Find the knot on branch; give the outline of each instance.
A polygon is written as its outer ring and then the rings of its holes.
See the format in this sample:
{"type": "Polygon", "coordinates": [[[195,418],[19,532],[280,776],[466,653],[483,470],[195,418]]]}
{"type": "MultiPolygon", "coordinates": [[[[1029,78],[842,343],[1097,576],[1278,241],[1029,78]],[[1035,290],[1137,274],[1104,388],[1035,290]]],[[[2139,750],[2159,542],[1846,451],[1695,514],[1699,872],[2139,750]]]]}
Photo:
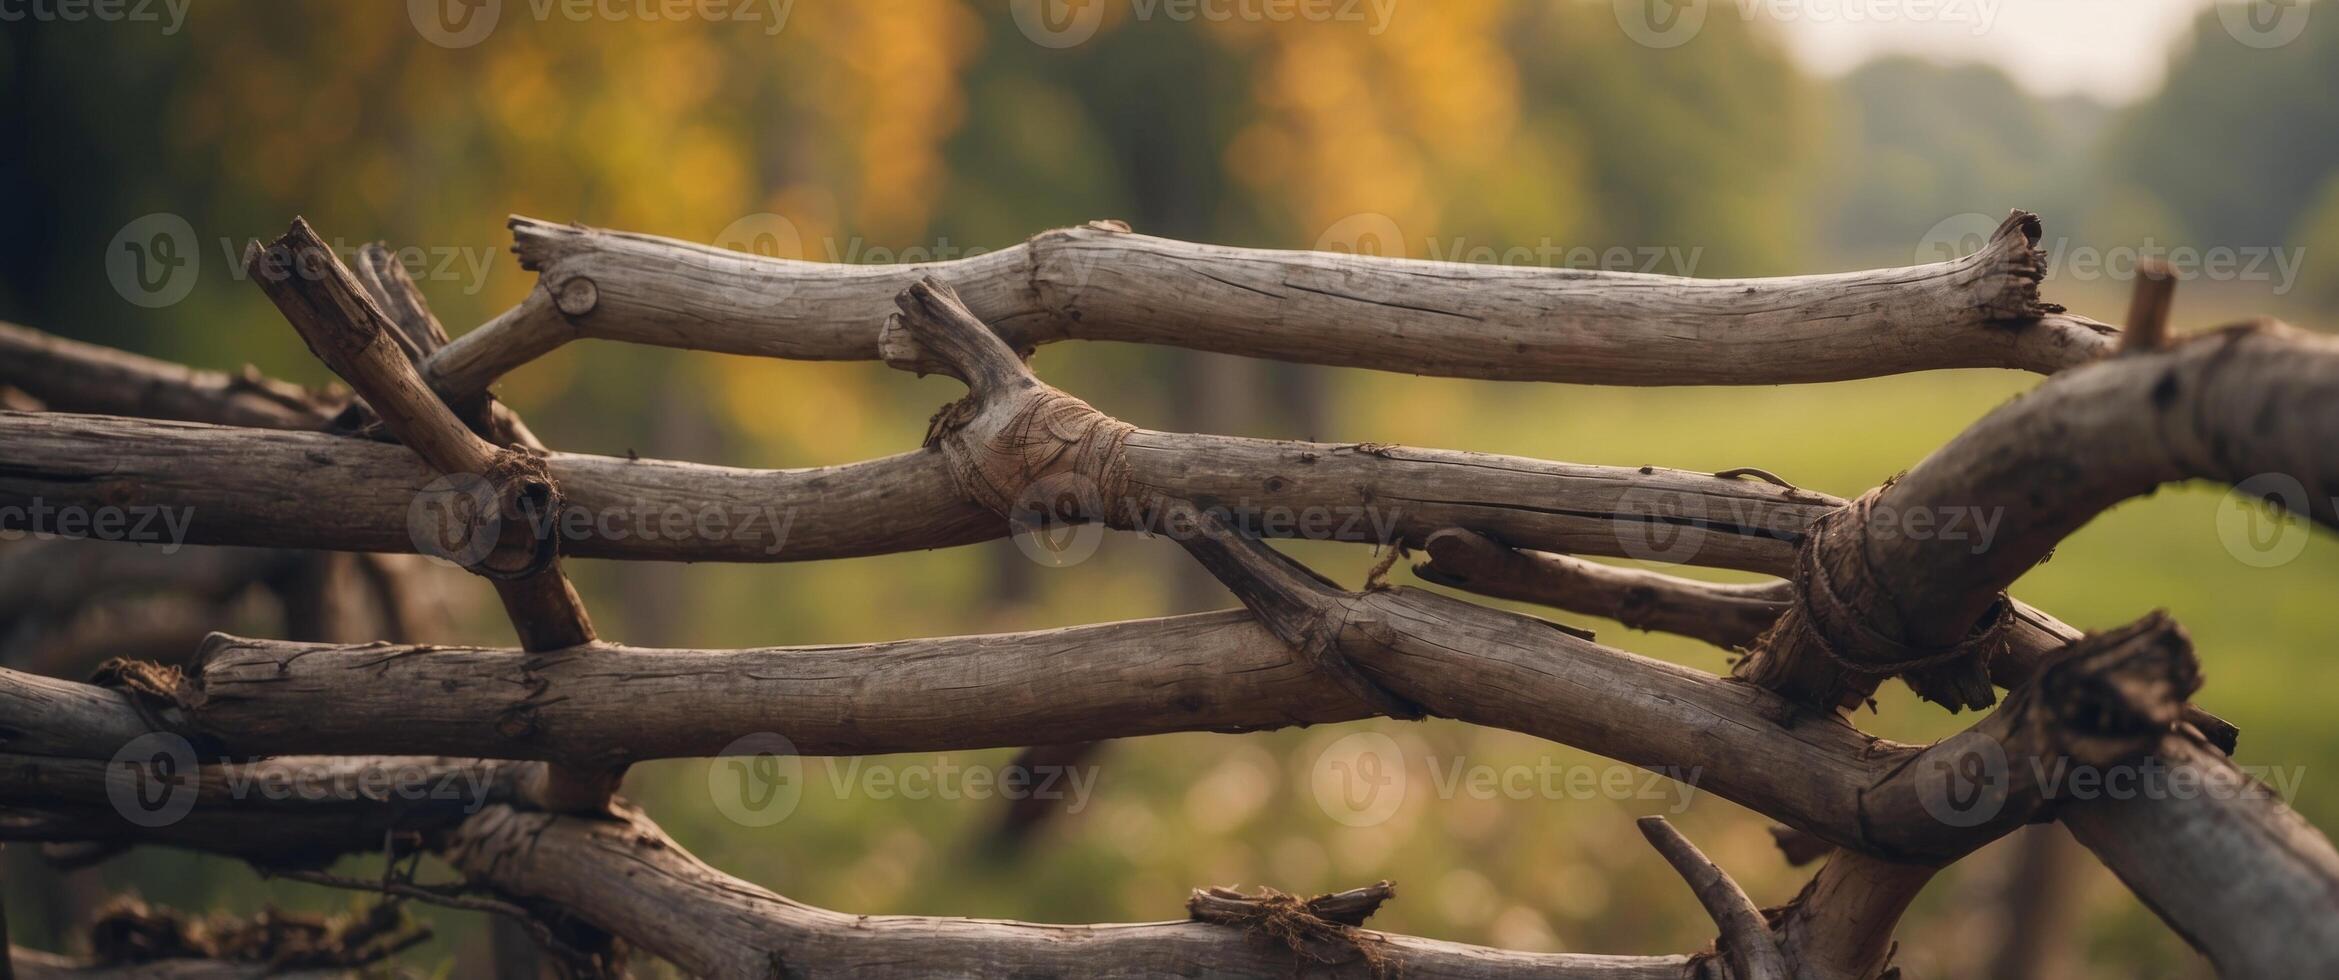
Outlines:
{"type": "Polygon", "coordinates": [[[1384,879],[1370,886],[1303,899],[1265,886],[1250,896],[1221,886],[1194,890],[1186,906],[1193,921],[1234,926],[1282,943],[1306,962],[1327,966],[1362,961],[1374,977],[1388,977],[1392,971],[1385,940],[1359,928],[1382,904],[1394,897],[1394,884],[1384,879]]]}
{"type": "Polygon", "coordinates": [[[91,683],[121,691],[148,727],[157,732],[182,732],[187,726],[173,723],[171,714],[186,711],[196,698],[196,685],[180,668],[141,660],[114,658],[100,665],[91,677],[91,683]]]}
{"type": "Polygon", "coordinates": [[[969,309],[948,284],[927,277],[897,296],[900,312],[889,318],[879,342],[881,356],[895,367],[922,372],[932,367],[965,381],[970,394],[938,412],[929,426],[926,444],[943,452],[962,494],[1018,524],[1048,524],[1095,520],[1133,522],[1146,507],[1131,496],[1124,442],[1135,427],[1105,415],[1083,401],[1039,381],[1015,351],[969,309]]]}
{"type": "Polygon", "coordinates": [[[1956,710],[1987,707],[1996,700],[1987,669],[1992,659],[2006,652],[2015,616],[2012,600],[2002,592],[1962,639],[1944,646],[1913,643],[1901,629],[1899,606],[1871,567],[1864,534],[1877,501],[1893,485],[1888,482],[1812,523],[1798,548],[1794,578],[1795,601],[1755,642],[1750,656],[1740,663],[1736,675],[1800,702],[1829,709],[1857,704],[1888,677],[1899,676],[1922,698],[1956,710]]]}
{"type": "Polygon", "coordinates": [[[1019,524],[1049,525],[1090,520],[1132,521],[1144,507],[1132,497],[1124,441],[1137,427],[1105,415],[1082,400],[1049,386],[1035,385],[981,406],[973,396],[942,409],[931,423],[926,444],[941,449],[958,489],[973,501],[1019,524]],[[969,429],[976,412],[996,413],[999,420],[979,435],[969,429]]]}
{"type": "Polygon", "coordinates": [[[2074,641],[2060,658],[2045,667],[2025,692],[2024,718],[2044,753],[2067,757],[2084,765],[2102,766],[2115,764],[2148,750],[2183,719],[2186,703],[2202,684],[2199,664],[2186,631],[2164,612],[2157,610],[2134,623],[2074,641]]]}
{"type": "Polygon", "coordinates": [[[418,552],[452,562],[479,575],[502,580],[523,580],[553,565],[560,555],[559,513],[564,499],[544,459],[522,449],[495,449],[478,472],[450,472],[433,481],[416,497],[408,513],[408,529],[418,552]]]}
{"type": "Polygon", "coordinates": [[[552,565],[558,559],[560,537],[556,524],[564,498],[543,457],[515,448],[498,449],[481,478],[496,492],[497,506],[505,521],[516,521],[520,540],[514,547],[497,547],[495,555],[474,570],[493,578],[524,579],[552,565]],[[521,551],[520,563],[515,568],[505,556],[512,551],[521,551]]]}

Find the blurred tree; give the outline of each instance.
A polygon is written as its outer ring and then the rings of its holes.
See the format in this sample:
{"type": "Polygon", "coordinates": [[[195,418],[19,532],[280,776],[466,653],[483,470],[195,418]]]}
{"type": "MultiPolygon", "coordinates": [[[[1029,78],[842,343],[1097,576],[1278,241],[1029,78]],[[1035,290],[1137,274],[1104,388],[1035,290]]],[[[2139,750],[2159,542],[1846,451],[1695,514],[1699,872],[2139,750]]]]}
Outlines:
{"type": "Polygon", "coordinates": [[[1822,167],[1828,175],[1815,198],[1828,248],[1905,265],[1927,230],[1953,215],[1976,213],[1994,218],[2012,206],[2044,210],[2047,185],[2087,151],[2090,122],[2099,129],[2104,109],[2082,99],[2069,100],[2052,110],[1993,66],[1947,65],[1910,57],[1892,57],[1864,64],[1831,86],[1838,126],[1822,167]]]}
{"type": "Polygon", "coordinates": [[[2165,87],[2157,94],[2123,115],[2102,151],[2105,170],[2151,191],[2165,202],[2201,245],[2268,246],[2295,241],[2299,217],[2339,164],[2339,101],[2330,96],[2339,79],[2339,19],[2326,3],[2314,3],[2297,12],[2305,26],[2295,39],[2268,48],[2245,44],[2215,11],[2204,12],[2195,22],[2192,35],[2173,58],[2165,87]]]}

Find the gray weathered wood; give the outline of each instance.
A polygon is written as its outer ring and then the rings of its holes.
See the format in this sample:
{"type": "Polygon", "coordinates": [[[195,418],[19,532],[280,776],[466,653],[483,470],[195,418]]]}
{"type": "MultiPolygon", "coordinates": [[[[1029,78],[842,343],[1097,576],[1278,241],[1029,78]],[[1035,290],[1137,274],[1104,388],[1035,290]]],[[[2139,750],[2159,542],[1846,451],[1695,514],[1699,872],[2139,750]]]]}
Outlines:
{"type": "Polygon", "coordinates": [[[1146,343],[1294,361],[1457,377],[1633,385],[1760,384],[1837,380],[1952,367],[2005,367],[2048,373],[2094,359],[2112,348],[2115,331],[2039,301],[2038,219],[2016,211],[1981,252],[1951,261],[1907,268],[1769,279],[1701,279],[1613,272],[1423,261],[1336,253],[1230,248],[1147,237],[1104,222],[1043,233],[1018,246],[946,262],[875,266],[781,260],[668,239],[515,217],[510,221],[523,266],[541,273],[541,285],[521,307],[454,341],[432,361],[430,376],[449,393],[479,392],[504,372],[578,337],[793,359],[869,360],[892,296],[928,275],[946,280],[1016,348],[1072,339],[1146,343]]]}

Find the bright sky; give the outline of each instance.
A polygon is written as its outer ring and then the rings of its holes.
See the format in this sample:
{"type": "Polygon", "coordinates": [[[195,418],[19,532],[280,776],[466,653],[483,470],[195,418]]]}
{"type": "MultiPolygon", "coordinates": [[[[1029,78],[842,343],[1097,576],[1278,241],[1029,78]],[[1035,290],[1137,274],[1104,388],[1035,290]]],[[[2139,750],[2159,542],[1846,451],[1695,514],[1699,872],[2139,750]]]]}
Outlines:
{"type": "Polygon", "coordinates": [[[2192,18],[2214,0],[1711,0],[1715,14],[1757,11],[1758,17],[1776,22],[1790,49],[1812,70],[1832,77],[1880,54],[1908,53],[1946,61],[1980,61],[1997,65],[2030,90],[2047,96],[2081,92],[2109,102],[2129,102],[2157,90],[2170,47],[2185,32],[2192,18]]]}

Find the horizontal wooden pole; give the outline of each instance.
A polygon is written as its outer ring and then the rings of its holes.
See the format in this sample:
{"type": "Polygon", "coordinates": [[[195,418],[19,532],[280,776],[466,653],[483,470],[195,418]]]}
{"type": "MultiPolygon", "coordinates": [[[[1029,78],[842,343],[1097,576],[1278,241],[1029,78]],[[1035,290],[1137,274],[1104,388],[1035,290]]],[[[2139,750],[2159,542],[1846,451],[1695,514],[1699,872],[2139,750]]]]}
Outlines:
{"type": "MultiPolygon", "coordinates": [[[[1445,526],[1468,526],[1540,550],[1663,558],[1754,570],[1783,571],[1800,528],[1837,502],[1826,496],[1677,470],[1591,466],[1482,454],[1379,445],[1304,443],[1138,431],[1127,442],[1133,484],[1215,502],[1250,515],[1261,533],[1373,543],[1394,539],[1417,544],[1445,526]]],[[[402,447],[349,437],[59,413],[0,413],[0,439],[11,451],[0,471],[0,525],[54,531],[59,514],[125,513],[124,540],[398,552],[416,552],[415,509],[436,474],[402,447]]],[[[566,500],[558,531],[565,556],[633,560],[771,562],[827,559],[955,546],[1006,536],[1011,525],[960,494],[939,454],[928,451],[821,469],[765,470],[557,453],[545,459],[566,500]]]]}
{"type": "Polygon", "coordinates": [[[1148,237],[1105,223],[1047,232],[1017,246],[950,261],[876,266],[782,260],[668,239],[515,217],[510,221],[523,266],[541,273],[540,286],[523,305],[450,343],[428,365],[434,384],[453,397],[481,391],[499,376],[572,339],[584,337],[748,355],[821,360],[870,360],[893,295],[927,275],[949,282],[1018,349],[1061,340],[1104,340],[1165,345],[1298,362],[1470,378],[1640,385],[1767,384],[1830,381],[1954,367],[2002,367],[2048,373],[2098,358],[2114,346],[2117,332],[2039,300],[2038,220],[2016,211],[1979,253],[1917,267],[1766,279],[1711,279],[1398,259],[1340,253],[1231,248],[1148,237]]]}

